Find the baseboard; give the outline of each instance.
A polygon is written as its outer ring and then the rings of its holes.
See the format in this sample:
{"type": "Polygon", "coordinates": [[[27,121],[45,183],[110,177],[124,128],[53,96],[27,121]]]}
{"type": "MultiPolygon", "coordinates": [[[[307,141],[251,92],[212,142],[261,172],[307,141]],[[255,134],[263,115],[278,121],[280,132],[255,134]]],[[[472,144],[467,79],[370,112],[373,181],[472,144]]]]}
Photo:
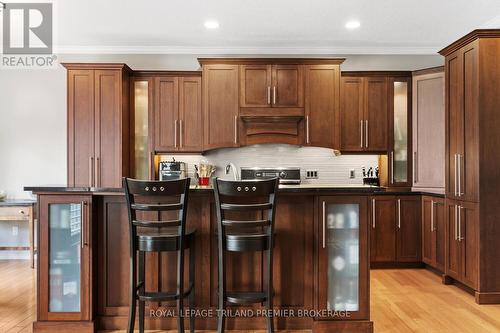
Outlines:
{"type": "Polygon", "coordinates": [[[352,332],[361,333],[373,333],[373,322],[366,320],[368,321],[314,321],[313,326],[312,333],[331,333],[333,332],[338,333],[354,333],[352,332]]]}
{"type": "Polygon", "coordinates": [[[64,322],[56,321],[34,321],[33,324],[33,333],[54,333],[59,332],[64,333],[68,332],[75,333],[95,333],[95,325],[93,321],[68,321],[64,322]]]}
{"type": "Polygon", "coordinates": [[[500,304],[500,292],[480,292],[476,291],[474,297],[475,295],[475,300],[477,304],[500,304]]]}

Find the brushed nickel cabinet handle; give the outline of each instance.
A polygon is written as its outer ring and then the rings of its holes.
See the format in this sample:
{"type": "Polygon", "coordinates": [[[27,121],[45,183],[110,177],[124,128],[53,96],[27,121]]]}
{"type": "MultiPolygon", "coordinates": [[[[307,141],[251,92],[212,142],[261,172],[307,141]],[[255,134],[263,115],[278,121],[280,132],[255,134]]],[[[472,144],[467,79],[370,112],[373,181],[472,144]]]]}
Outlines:
{"type": "Polygon", "coordinates": [[[457,154],[457,161],[458,177],[457,175],[458,181],[458,195],[459,197],[462,196],[461,181],[462,177],[461,166],[462,156],[461,154],[457,154]]]}
{"type": "Polygon", "coordinates": [[[237,144],[237,134],[238,136],[237,125],[238,117],[236,114],[234,117],[234,144],[237,144]]]}
{"type": "Polygon", "coordinates": [[[309,116],[306,116],[306,143],[309,144],[310,142],[309,125],[309,116]]]}
{"type": "Polygon", "coordinates": [[[325,224],[326,212],[326,204],[324,200],[322,203],[322,212],[323,216],[322,223],[322,247],[325,248],[326,246],[326,228],[325,224]]]}
{"type": "Polygon", "coordinates": [[[269,85],[267,88],[267,104],[271,104],[271,88],[269,85]]]}
{"type": "Polygon", "coordinates": [[[101,186],[101,182],[100,163],[100,158],[98,157],[96,158],[95,169],[96,169],[95,176],[94,186],[97,187],[101,186]]]}
{"type": "Polygon", "coordinates": [[[365,120],[365,129],[366,131],[365,135],[366,147],[367,149],[369,145],[368,140],[368,133],[369,135],[368,126],[368,120],[365,120]]]}
{"type": "Polygon", "coordinates": [[[401,229],[401,200],[399,199],[397,200],[398,208],[398,228],[401,229]]]}
{"type": "Polygon", "coordinates": [[[89,157],[89,186],[92,187],[94,182],[94,159],[93,157],[89,157]]]}
{"type": "Polygon", "coordinates": [[[394,151],[391,151],[390,165],[391,167],[391,184],[395,183],[394,182],[394,151]]]}
{"type": "Polygon", "coordinates": [[[363,148],[363,120],[360,120],[360,147],[363,148]]]}
{"type": "Polygon", "coordinates": [[[454,154],[454,195],[457,196],[458,196],[457,185],[457,154],[454,154]]]}
{"type": "Polygon", "coordinates": [[[372,228],[375,229],[376,227],[376,209],[375,204],[376,206],[376,200],[374,199],[372,199],[372,228]]]}
{"type": "Polygon", "coordinates": [[[455,205],[455,214],[454,218],[455,226],[455,239],[457,242],[458,238],[458,213],[457,209],[458,207],[459,206],[455,205]]]}
{"type": "Polygon", "coordinates": [[[435,201],[431,200],[431,232],[435,231],[434,230],[434,202],[435,201]]]}
{"type": "Polygon", "coordinates": [[[458,207],[458,241],[460,242],[462,241],[461,224],[461,213],[462,207],[460,204],[458,207]]]}
{"type": "Polygon", "coordinates": [[[85,201],[81,201],[81,208],[80,227],[80,234],[81,238],[80,240],[81,244],[81,249],[83,249],[85,244],[86,235],[85,234],[85,220],[87,216],[87,211],[86,213],[87,206],[87,202],[85,201]]]}
{"type": "Polygon", "coordinates": [[[273,102],[274,106],[276,103],[276,101],[277,97],[276,99],[277,91],[276,86],[273,86],[273,102]]]}
{"type": "Polygon", "coordinates": [[[177,124],[178,120],[176,119],[174,122],[174,148],[177,148],[177,124]]]}
{"type": "Polygon", "coordinates": [[[182,148],[183,144],[183,135],[182,120],[179,120],[179,147],[182,148]]]}

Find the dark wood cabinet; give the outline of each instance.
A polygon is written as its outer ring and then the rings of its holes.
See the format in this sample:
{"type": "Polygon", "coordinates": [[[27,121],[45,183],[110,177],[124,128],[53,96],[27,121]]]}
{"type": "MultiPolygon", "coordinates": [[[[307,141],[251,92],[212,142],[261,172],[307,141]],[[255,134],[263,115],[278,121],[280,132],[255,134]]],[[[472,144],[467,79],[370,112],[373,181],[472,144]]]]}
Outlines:
{"type": "Polygon", "coordinates": [[[240,107],[304,107],[304,90],[303,65],[291,64],[246,64],[240,66],[240,107]]]}
{"type": "Polygon", "coordinates": [[[443,272],[445,269],[445,255],[446,233],[446,219],[444,199],[438,197],[422,196],[422,261],[428,265],[443,272]]]}
{"type": "Polygon", "coordinates": [[[478,204],[468,202],[452,200],[447,200],[446,206],[447,208],[447,230],[446,263],[446,268],[445,273],[449,276],[457,280],[474,289],[478,288],[479,268],[479,219],[478,204]]]}
{"type": "Polygon", "coordinates": [[[455,199],[477,202],[479,198],[478,192],[479,182],[479,164],[478,159],[479,155],[478,142],[479,101],[478,62],[478,43],[471,43],[446,57],[446,81],[447,103],[446,108],[447,120],[446,124],[447,142],[447,197],[455,199]]]}
{"type": "Polygon", "coordinates": [[[238,65],[230,64],[203,64],[203,91],[202,95],[203,111],[203,134],[204,138],[203,143],[204,150],[226,147],[239,147],[238,137],[239,93],[239,69],[238,65]]]}
{"type": "Polygon", "coordinates": [[[396,196],[385,195],[371,197],[371,260],[373,263],[382,262],[409,262],[416,263],[421,261],[421,205],[419,196],[404,195],[396,196]]]}
{"type": "Polygon", "coordinates": [[[92,196],[86,195],[39,195],[39,240],[38,257],[39,269],[37,277],[38,283],[37,322],[34,323],[34,327],[49,327],[48,322],[74,321],[79,323],[82,331],[93,332],[93,301],[94,290],[91,277],[93,273],[92,261],[93,255],[92,204],[92,196]]]}
{"type": "Polygon", "coordinates": [[[155,95],[154,122],[155,126],[154,131],[154,148],[155,152],[202,152],[202,126],[201,87],[201,77],[198,75],[191,76],[163,76],[155,78],[155,95]]]}
{"type": "Polygon", "coordinates": [[[389,124],[388,95],[388,78],[385,76],[363,76],[352,74],[343,74],[341,80],[341,149],[344,151],[359,151],[384,152],[388,150],[388,128],[389,124]]]}
{"type": "MultiPolygon", "coordinates": [[[[367,196],[343,196],[323,196],[318,198],[318,215],[315,233],[317,256],[318,277],[315,284],[316,308],[320,310],[347,311],[350,315],[349,320],[369,320],[369,247],[368,214],[367,196]]],[[[339,317],[320,317],[319,320],[343,320],[339,317]]]]}
{"type": "Polygon", "coordinates": [[[64,64],[68,71],[68,185],[75,186],[108,187],[108,188],[121,187],[121,178],[128,175],[129,169],[129,68],[122,64],[64,64]]]}
{"type": "Polygon", "coordinates": [[[336,149],[340,149],[340,117],[339,111],[340,103],[340,71],[338,65],[305,65],[305,105],[306,145],[330,148],[336,149]]]}

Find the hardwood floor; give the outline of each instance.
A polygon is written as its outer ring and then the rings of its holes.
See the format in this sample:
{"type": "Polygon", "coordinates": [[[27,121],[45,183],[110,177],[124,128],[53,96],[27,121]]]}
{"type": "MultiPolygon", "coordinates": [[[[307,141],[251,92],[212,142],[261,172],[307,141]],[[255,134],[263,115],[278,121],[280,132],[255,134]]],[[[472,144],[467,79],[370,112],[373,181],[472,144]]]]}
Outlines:
{"type": "MultiPolygon", "coordinates": [[[[475,333],[500,332],[500,305],[477,305],[472,296],[456,287],[441,284],[440,277],[426,270],[420,269],[401,269],[395,270],[371,270],[371,289],[372,302],[371,311],[376,333],[434,332],[475,333]]],[[[0,261],[0,333],[31,333],[31,323],[35,318],[36,314],[35,301],[35,270],[30,269],[28,261],[0,261]]],[[[264,331],[239,331],[239,333],[251,333],[264,331]]],[[[116,333],[125,331],[105,331],[109,333],[116,333]]],[[[151,333],[160,331],[148,331],[151,333]]]]}

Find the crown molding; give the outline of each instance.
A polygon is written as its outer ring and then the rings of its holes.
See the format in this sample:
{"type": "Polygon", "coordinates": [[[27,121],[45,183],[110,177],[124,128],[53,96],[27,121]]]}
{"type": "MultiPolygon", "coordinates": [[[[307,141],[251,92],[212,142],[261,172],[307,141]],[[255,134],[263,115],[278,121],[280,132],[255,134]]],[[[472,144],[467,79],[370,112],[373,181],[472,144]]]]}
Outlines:
{"type": "Polygon", "coordinates": [[[401,55],[437,55],[440,46],[408,47],[333,47],[309,47],[305,46],[283,47],[265,47],[253,46],[243,47],[231,46],[227,47],[221,46],[213,46],[208,47],[202,46],[54,46],[54,53],[59,54],[169,54],[173,55],[180,54],[221,55],[294,55],[351,55],[355,54],[366,55],[384,55],[388,54],[401,55]]]}

